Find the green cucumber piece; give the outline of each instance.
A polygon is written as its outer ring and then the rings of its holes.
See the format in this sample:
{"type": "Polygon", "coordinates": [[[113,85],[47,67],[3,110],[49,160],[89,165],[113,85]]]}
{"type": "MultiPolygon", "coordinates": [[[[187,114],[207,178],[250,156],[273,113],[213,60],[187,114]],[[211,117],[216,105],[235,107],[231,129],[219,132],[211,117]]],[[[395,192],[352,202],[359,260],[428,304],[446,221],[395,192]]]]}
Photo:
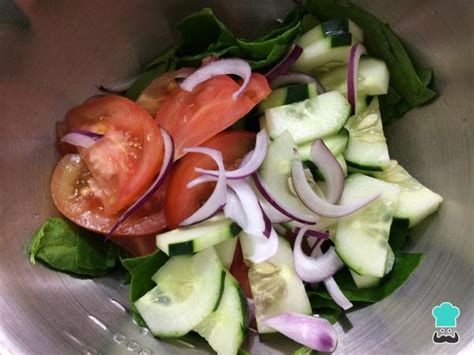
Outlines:
{"type": "Polygon", "coordinates": [[[213,246],[236,236],[242,230],[239,226],[231,220],[219,215],[208,220],[186,227],[179,228],[157,235],[156,239],[157,247],[169,256],[192,254],[213,246]]]}
{"type": "Polygon", "coordinates": [[[232,263],[234,256],[236,247],[238,240],[238,238],[232,238],[216,245],[214,247],[223,265],[226,269],[229,269],[232,263]]]}
{"type": "Polygon", "coordinates": [[[384,135],[382,121],[379,109],[378,97],[374,97],[366,111],[355,115],[349,118],[345,126],[349,133],[349,141],[344,156],[348,165],[358,169],[380,171],[382,171],[390,165],[390,161],[386,139],[384,135]]]}
{"type": "Polygon", "coordinates": [[[264,113],[266,109],[284,105],[291,104],[297,102],[303,101],[309,98],[315,97],[318,95],[316,85],[314,84],[297,84],[284,87],[273,90],[269,96],[263,101],[258,105],[258,113],[264,113]]]}
{"type": "Polygon", "coordinates": [[[363,42],[363,31],[355,23],[350,20],[346,19],[335,19],[337,20],[328,21],[320,24],[303,34],[298,40],[298,45],[302,47],[306,47],[311,44],[326,37],[336,36],[338,35],[350,33],[360,42],[363,42]]]}
{"type": "Polygon", "coordinates": [[[381,278],[377,277],[363,275],[359,275],[353,271],[351,269],[350,271],[351,275],[354,281],[354,282],[359,289],[366,288],[376,287],[379,285],[381,278]]]}
{"type": "Polygon", "coordinates": [[[386,171],[374,173],[374,177],[379,179],[396,185],[400,187],[400,193],[398,205],[393,218],[402,219],[407,219],[409,222],[409,228],[413,227],[426,217],[437,210],[443,199],[440,195],[432,191],[423,185],[409,174],[404,168],[395,161],[391,161],[390,167],[386,171]]]}
{"type": "Polygon", "coordinates": [[[193,330],[203,337],[216,352],[223,355],[237,354],[238,351],[246,335],[248,327],[248,308],[246,299],[239,284],[228,271],[225,278],[223,294],[217,309],[196,326],[193,330]]]}
{"type": "Polygon", "coordinates": [[[381,194],[379,198],[355,214],[340,220],[337,226],[335,245],[337,253],[347,266],[358,274],[376,277],[382,277],[392,269],[394,258],[393,253],[388,243],[390,228],[395,211],[397,207],[400,190],[398,186],[373,178],[359,174],[349,175],[346,180],[344,190],[340,200],[340,204],[349,204],[371,196],[377,193],[381,194]]]}
{"type": "Polygon", "coordinates": [[[290,245],[286,239],[279,237],[279,246],[275,255],[263,263],[253,264],[249,270],[249,280],[251,289],[255,302],[255,309],[257,326],[259,334],[276,332],[276,331],[263,323],[263,319],[286,312],[293,312],[307,315],[312,314],[311,306],[303,283],[296,273],[293,260],[293,253],[290,245]]]}
{"type": "Polygon", "coordinates": [[[287,130],[298,145],[313,141],[318,138],[323,138],[335,134],[341,130],[345,123],[350,113],[350,106],[345,97],[337,91],[322,94],[310,99],[300,102],[268,109],[265,111],[264,122],[260,125],[267,128],[271,138],[274,139],[287,130]]]}
{"type": "Polygon", "coordinates": [[[157,285],[134,303],[136,308],[152,333],[157,336],[164,337],[177,337],[185,335],[201,322],[218,307],[224,287],[225,272],[214,248],[209,248],[192,256],[186,255],[171,257],[156,273],[152,278],[157,285]]]}
{"type": "MultiPolygon", "coordinates": [[[[387,94],[389,85],[390,74],[387,65],[382,61],[378,59],[367,57],[362,57],[359,63],[357,75],[357,96],[372,95],[382,95],[387,94]]],[[[331,91],[336,90],[347,96],[347,78],[348,72],[347,65],[332,69],[318,76],[318,79],[327,91],[331,91]]]]}
{"type": "MultiPolygon", "coordinates": [[[[339,133],[327,137],[322,139],[325,144],[332,154],[336,156],[342,154],[345,150],[347,146],[349,138],[349,134],[346,129],[342,129],[339,133]]],[[[310,142],[303,145],[297,147],[301,158],[303,161],[310,160],[310,153],[313,142],[310,142]]]]}

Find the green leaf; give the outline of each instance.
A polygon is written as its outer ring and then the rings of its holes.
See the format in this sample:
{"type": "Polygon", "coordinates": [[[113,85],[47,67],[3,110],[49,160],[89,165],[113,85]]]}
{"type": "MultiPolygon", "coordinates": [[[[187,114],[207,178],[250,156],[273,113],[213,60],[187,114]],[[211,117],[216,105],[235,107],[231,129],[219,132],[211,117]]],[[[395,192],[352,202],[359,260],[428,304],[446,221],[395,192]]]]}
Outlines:
{"type": "Polygon", "coordinates": [[[172,48],[157,58],[146,67],[145,72],[142,73],[130,88],[126,91],[125,96],[132,100],[136,100],[145,88],[158,76],[163,73],[174,69],[176,65],[176,59],[174,55],[175,51],[175,48],[172,48]]]}
{"type": "Polygon", "coordinates": [[[313,312],[319,316],[319,317],[327,319],[332,324],[336,323],[342,313],[342,308],[336,304],[333,300],[329,298],[330,299],[320,296],[317,292],[313,292],[309,291],[308,294],[312,308],[313,312]]]}
{"type": "Polygon", "coordinates": [[[309,355],[313,354],[313,350],[309,348],[305,347],[301,347],[294,351],[293,355],[309,355]]]}
{"type": "Polygon", "coordinates": [[[125,259],[121,259],[122,264],[129,273],[130,275],[130,291],[129,295],[133,316],[138,325],[147,326],[139,314],[134,305],[134,303],[151,289],[156,286],[155,282],[151,278],[168,259],[168,257],[161,251],[157,250],[155,253],[145,256],[125,259]]]}
{"type": "MultiPolygon", "coordinates": [[[[372,303],[377,302],[390,295],[402,285],[410,276],[423,259],[423,254],[413,254],[401,252],[395,252],[396,257],[393,270],[386,276],[383,278],[378,287],[362,289],[358,289],[353,281],[349,271],[347,269],[343,269],[335,275],[335,279],[342,291],[349,300],[356,302],[361,302],[372,303]]],[[[328,300],[332,300],[330,296],[325,290],[321,288],[316,291],[317,295],[328,300]]]]}
{"type": "Polygon", "coordinates": [[[178,23],[177,28],[181,35],[181,42],[176,53],[177,57],[185,56],[202,55],[203,59],[208,53],[220,51],[226,48],[234,46],[237,43],[234,35],[214,14],[210,8],[205,8],[184,18],[178,23]]]}
{"type": "Polygon", "coordinates": [[[401,250],[405,244],[407,238],[409,234],[409,219],[394,219],[391,225],[390,231],[389,242],[391,247],[394,252],[401,250]]]}
{"type": "Polygon", "coordinates": [[[425,103],[436,96],[436,92],[428,87],[431,78],[426,68],[417,70],[413,60],[410,57],[397,35],[391,30],[389,26],[359,7],[346,0],[307,0],[306,5],[310,13],[312,13],[322,20],[327,20],[344,17],[349,18],[359,25],[364,31],[364,43],[370,54],[385,61],[391,73],[391,84],[393,87],[403,99],[385,108],[385,101],[381,101],[382,110],[387,115],[386,122],[392,121],[412,108],[425,103]]]}
{"type": "Polygon", "coordinates": [[[114,268],[116,263],[118,252],[118,248],[113,244],[105,241],[103,236],[100,236],[81,228],[65,219],[61,218],[50,218],[35,232],[28,248],[30,260],[33,264],[38,260],[44,264],[56,270],[83,276],[95,277],[104,275],[114,268]]]}

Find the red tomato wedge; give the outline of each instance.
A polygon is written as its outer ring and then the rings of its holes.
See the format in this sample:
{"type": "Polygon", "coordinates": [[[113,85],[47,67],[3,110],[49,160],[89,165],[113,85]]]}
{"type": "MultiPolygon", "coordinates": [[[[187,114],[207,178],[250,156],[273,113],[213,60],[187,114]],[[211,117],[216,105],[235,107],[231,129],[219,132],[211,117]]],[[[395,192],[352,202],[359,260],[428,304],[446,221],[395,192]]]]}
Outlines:
{"type": "Polygon", "coordinates": [[[180,89],[176,90],[169,95],[162,103],[156,114],[156,121],[172,135],[176,146],[176,158],[181,157],[183,148],[199,145],[215,135],[229,127],[249,112],[254,106],[267,97],[271,90],[266,79],[263,75],[254,73],[246,90],[240,97],[234,100],[232,94],[238,90],[240,85],[230,77],[225,75],[216,76],[198,85],[191,93],[180,89]]]}
{"type": "MultiPolygon", "coordinates": [[[[191,189],[186,188],[187,183],[200,175],[194,171],[194,167],[200,167],[206,169],[217,169],[215,162],[208,156],[201,154],[191,153],[183,157],[175,166],[170,176],[165,201],[165,212],[168,225],[171,229],[178,227],[179,223],[194,213],[209,197],[213,190],[215,183],[208,183],[197,186],[191,189]]],[[[230,170],[237,168],[241,160],[255,145],[255,133],[243,131],[226,131],[220,133],[202,144],[202,146],[213,148],[222,152],[223,157],[226,168],[230,170]]]]}
{"type": "Polygon", "coordinates": [[[85,130],[103,134],[102,138],[89,148],[79,148],[79,153],[91,174],[88,183],[95,197],[101,201],[105,215],[112,216],[133,202],[144,193],[160,169],[164,152],[163,141],[159,127],[148,112],[131,100],[118,96],[103,96],[88,101],[68,112],[65,119],[71,130],[85,130]]]}
{"type": "Polygon", "coordinates": [[[248,272],[249,268],[247,266],[244,261],[242,249],[239,240],[237,243],[233,260],[229,270],[232,275],[234,276],[241,286],[244,293],[248,298],[253,298],[251,291],[250,284],[248,276],[248,272]]]}
{"type": "Polygon", "coordinates": [[[175,71],[163,73],[151,82],[151,83],[140,95],[135,102],[144,108],[154,117],[167,96],[179,88],[176,78],[184,78],[190,75],[196,69],[192,68],[182,68],[175,71]]]}
{"type": "MultiPolygon", "coordinates": [[[[104,234],[108,233],[121,213],[110,216],[105,215],[101,201],[95,197],[88,183],[91,174],[82,158],[77,154],[68,154],[63,157],[57,165],[53,173],[51,188],[53,201],[60,212],[66,217],[77,224],[92,231],[104,234]]],[[[151,199],[119,226],[111,240],[115,242],[134,255],[146,255],[156,250],[155,235],[167,228],[163,207],[163,203],[166,186],[162,186],[151,199]]]]}

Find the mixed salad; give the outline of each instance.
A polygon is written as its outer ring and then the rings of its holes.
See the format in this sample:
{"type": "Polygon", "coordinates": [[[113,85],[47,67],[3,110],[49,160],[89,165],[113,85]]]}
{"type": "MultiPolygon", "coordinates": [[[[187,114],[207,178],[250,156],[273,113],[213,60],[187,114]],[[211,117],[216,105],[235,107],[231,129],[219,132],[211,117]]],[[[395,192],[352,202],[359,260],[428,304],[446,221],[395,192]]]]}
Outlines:
{"type": "Polygon", "coordinates": [[[132,313],[136,323],[148,327],[156,337],[169,338],[198,334],[219,354],[238,354],[249,331],[261,334],[278,332],[305,346],[297,351],[335,351],[338,338],[333,324],[343,312],[383,299],[403,284],[422,260],[422,255],[402,251],[409,230],[437,209],[443,198],[425,187],[389,156],[383,126],[434,97],[431,69],[417,67],[389,26],[347,1],[329,0],[308,1],[296,9],[274,29],[255,40],[238,39],[208,8],[185,18],[177,25],[182,37],[179,44],[149,64],[138,78],[102,88],[107,94],[95,96],[69,111],[57,125],[59,146],[63,155],[53,173],[51,187],[53,201],[63,217],[50,218],[35,232],[29,247],[31,263],[37,260],[57,270],[81,276],[98,277],[121,265],[127,270],[132,313]]]}

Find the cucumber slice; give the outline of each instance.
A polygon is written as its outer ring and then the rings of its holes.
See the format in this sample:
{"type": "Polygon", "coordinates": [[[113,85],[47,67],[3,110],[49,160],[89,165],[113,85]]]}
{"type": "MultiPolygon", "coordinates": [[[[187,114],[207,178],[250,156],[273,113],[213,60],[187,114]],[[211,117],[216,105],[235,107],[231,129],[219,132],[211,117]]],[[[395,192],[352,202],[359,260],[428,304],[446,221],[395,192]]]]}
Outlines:
{"type": "Polygon", "coordinates": [[[335,245],[338,254],[347,266],[360,275],[365,275],[377,277],[382,277],[392,269],[394,259],[393,254],[388,242],[390,227],[394,213],[397,207],[400,190],[399,186],[359,174],[349,175],[346,181],[344,191],[340,199],[340,204],[349,204],[377,193],[381,194],[380,198],[355,214],[340,220],[337,226],[335,245]]]}
{"type": "Polygon", "coordinates": [[[349,63],[348,61],[350,50],[353,44],[361,42],[351,33],[341,33],[339,34],[325,37],[310,43],[306,45],[302,45],[300,40],[295,43],[303,48],[303,52],[296,62],[292,65],[294,70],[309,73],[319,73],[327,71],[334,67],[349,63]]]}
{"type": "MultiPolygon", "coordinates": [[[[348,143],[349,138],[349,134],[346,129],[342,129],[340,132],[334,135],[323,138],[323,141],[327,147],[332,153],[332,154],[336,156],[342,154],[346,148],[348,143]]],[[[313,142],[310,142],[303,145],[297,147],[301,158],[303,161],[310,160],[310,153],[313,142]]]]}
{"type": "MultiPolygon", "coordinates": [[[[390,75],[387,65],[382,61],[374,58],[364,57],[360,59],[357,75],[357,89],[358,95],[372,95],[370,96],[387,94],[388,90],[390,75]]],[[[341,67],[334,68],[329,71],[318,76],[318,79],[326,90],[331,91],[335,90],[347,96],[347,76],[348,70],[346,65],[341,67]]]]}
{"type": "Polygon", "coordinates": [[[234,279],[230,273],[226,273],[223,295],[221,300],[217,309],[196,326],[193,330],[206,339],[211,347],[219,354],[226,355],[237,354],[241,344],[246,336],[248,325],[248,313],[247,302],[238,282],[234,279]]]}
{"type": "Polygon", "coordinates": [[[409,174],[406,170],[395,161],[391,161],[390,167],[386,171],[374,173],[374,177],[387,182],[395,184],[400,187],[401,191],[397,208],[395,212],[394,217],[398,219],[408,219],[410,228],[417,224],[426,217],[437,210],[443,199],[440,195],[432,191],[423,185],[409,174]]]}
{"type": "Polygon", "coordinates": [[[346,161],[343,154],[341,154],[336,156],[336,159],[340,165],[343,172],[344,177],[347,177],[348,173],[348,168],[346,162],[346,161]]]}
{"type": "Polygon", "coordinates": [[[376,287],[379,285],[381,278],[377,277],[369,276],[358,275],[358,274],[351,270],[350,271],[351,275],[358,289],[359,288],[367,288],[376,287]]]}
{"type": "Polygon", "coordinates": [[[216,245],[215,244],[215,249],[221,261],[221,262],[226,269],[229,269],[232,263],[234,256],[238,238],[232,238],[230,239],[225,241],[216,245]]]}
{"type": "Polygon", "coordinates": [[[222,214],[197,224],[188,227],[184,227],[173,230],[157,235],[156,242],[158,248],[168,255],[172,256],[177,255],[192,254],[200,251],[232,238],[236,236],[240,232],[241,228],[231,220],[223,217],[222,214]]]}
{"type": "Polygon", "coordinates": [[[193,256],[176,256],[169,259],[161,269],[151,278],[158,285],[135,302],[135,306],[151,331],[154,335],[164,337],[178,337],[186,334],[195,327],[212,312],[218,307],[224,286],[225,272],[214,249],[209,248],[193,256]]]}
{"type": "MultiPolygon", "coordinates": [[[[303,162],[306,168],[310,170],[311,174],[316,181],[321,182],[325,181],[325,179],[315,164],[310,160],[304,160],[303,162]]],[[[348,168],[345,160],[343,154],[340,154],[335,157],[341,167],[344,176],[345,178],[348,174],[348,168]]]]}
{"type": "Polygon", "coordinates": [[[268,109],[265,112],[265,122],[261,125],[267,128],[271,138],[274,139],[280,135],[287,129],[295,141],[299,145],[312,141],[318,138],[323,138],[338,133],[344,125],[350,113],[350,106],[346,99],[337,91],[322,94],[310,99],[300,102],[268,109]]]}
{"type": "Polygon", "coordinates": [[[310,30],[305,33],[298,39],[297,44],[302,47],[306,47],[313,43],[326,37],[335,36],[343,34],[351,33],[359,42],[363,42],[363,32],[355,23],[350,20],[346,19],[338,19],[329,21],[322,23],[310,30]]]}
{"type": "Polygon", "coordinates": [[[306,219],[310,220],[314,219],[314,213],[307,208],[295,194],[290,190],[289,179],[291,172],[291,164],[294,158],[294,149],[296,146],[292,137],[288,131],[285,131],[269,144],[266,157],[259,170],[260,176],[272,196],[279,200],[278,202],[307,217],[306,219]]]}
{"type": "Polygon", "coordinates": [[[302,281],[297,275],[294,269],[293,255],[291,247],[286,239],[279,237],[279,246],[276,254],[265,262],[252,265],[249,270],[249,278],[251,290],[255,301],[255,308],[257,327],[259,333],[267,333],[276,332],[272,329],[261,321],[268,317],[275,316],[285,312],[293,312],[301,314],[312,314],[311,306],[302,281]]]}
{"type": "Polygon", "coordinates": [[[269,96],[263,101],[258,105],[258,113],[264,113],[266,109],[284,105],[291,104],[297,102],[303,101],[309,98],[316,97],[318,94],[317,89],[315,84],[299,84],[280,88],[273,90],[269,96]]]}
{"type": "Polygon", "coordinates": [[[375,97],[370,104],[366,111],[355,115],[349,118],[345,126],[349,133],[349,140],[347,148],[344,154],[347,164],[358,169],[382,171],[390,165],[390,160],[387,146],[382,124],[379,108],[378,98],[375,97]]]}

